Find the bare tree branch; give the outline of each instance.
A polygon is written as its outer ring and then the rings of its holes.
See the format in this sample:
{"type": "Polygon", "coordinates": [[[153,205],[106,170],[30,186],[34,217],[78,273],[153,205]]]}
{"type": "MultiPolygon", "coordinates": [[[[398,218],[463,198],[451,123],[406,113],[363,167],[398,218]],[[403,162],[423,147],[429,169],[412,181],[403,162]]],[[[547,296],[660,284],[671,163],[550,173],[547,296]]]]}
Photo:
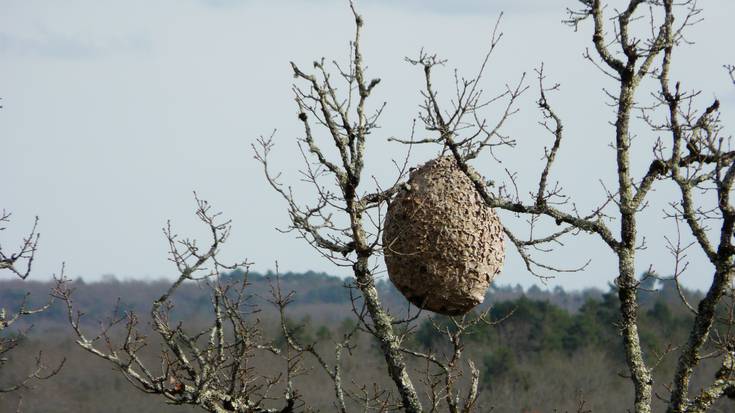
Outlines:
{"type": "MultiPolygon", "coordinates": [[[[17,309],[0,308],[0,367],[3,367],[8,360],[8,354],[19,345],[19,340],[28,332],[16,329],[14,325],[21,320],[25,320],[30,316],[46,311],[52,304],[53,300],[49,299],[46,304],[36,307],[29,305],[30,294],[28,293],[23,298],[17,309]]],[[[24,238],[16,252],[9,253],[0,248],[0,273],[7,271],[22,280],[26,280],[31,274],[32,266],[38,246],[39,236],[37,231],[38,217],[36,217],[29,235],[24,238]]],[[[46,365],[40,351],[35,360],[35,364],[27,375],[18,382],[7,387],[0,388],[0,393],[12,392],[29,386],[32,381],[48,379],[56,375],[64,365],[65,359],[61,360],[57,366],[53,367],[46,365]]],[[[6,229],[5,225],[10,222],[11,214],[4,209],[0,215],[0,232],[6,229]]]]}
{"type": "Polygon", "coordinates": [[[54,295],[66,304],[68,321],[77,338],[77,344],[86,351],[112,364],[134,387],[143,392],[162,395],[169,403],[195,405],[209,412],[268,413],[282,413],[293,412],[304,405],[293,387],[292,379],[301,374],[300,355],[285,354],[263,339],[256,314],[258,310],[249,304],[247,272],[240,281],[224,282],[219,276],[224,270],[247,269],[250,264],[245,261],[229,265],[221,262],[217,256],[230,233],[230,221],[222,221],[220,213],[211,212],[211,204],[195,195],[197,218],[209,229],[211,240],[208,247],[202,250],[195,240],[178,238],[169,222],[163,231],[169,246],[169,259],[179,272],[179,276],[163,294],[152,303],[150,315],[153,331],[164,344],[159,355],[160,367],[156,369],[144,363],[141,351],[150,344],[150,339],[139,330],[139,316],[130,312],[122,314],[116,309],[97,335],[91,336],[85,332],[81,322],[82,314],[74,308],[72,283],[63,274],[58,278],[54,295]],[[185,323],[172,321],[173,300],[177,290],[184,282],[204,282],[211,293],[212,322],[205,330],[194,333],[188,332],[185,323]],[[285,374],[269,376],[257,372],[250,366],[252,358],[266,354],[282,358],[285,364],[285,374]],[[286,387],[281,397],[271,395],[279,385],[286,387]],[[113,337],[113,330],[122,334],[122,342],[117,342],[113,337]],[[267,407],[280,399],[280,407],[267,407]]]}

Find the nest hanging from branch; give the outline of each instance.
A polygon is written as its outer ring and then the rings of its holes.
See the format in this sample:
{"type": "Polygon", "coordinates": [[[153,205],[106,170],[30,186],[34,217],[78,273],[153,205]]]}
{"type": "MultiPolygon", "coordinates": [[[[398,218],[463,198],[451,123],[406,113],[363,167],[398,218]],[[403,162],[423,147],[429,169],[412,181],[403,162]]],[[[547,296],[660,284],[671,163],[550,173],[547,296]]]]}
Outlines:
{"type": "Polygon", "coordinates": [[[411,173],[409,180],[390,203],[385,220],[383,236],[385,259],[390,279],[397,288],[410,302],[421,308],[447,315],[463,315],[482,302],[490,283],[501,270],[504,258],[503,228],[496,213],[484,203],[470,180],[459,168],[454,157],[446,156],[429,161],[411,173]]]}

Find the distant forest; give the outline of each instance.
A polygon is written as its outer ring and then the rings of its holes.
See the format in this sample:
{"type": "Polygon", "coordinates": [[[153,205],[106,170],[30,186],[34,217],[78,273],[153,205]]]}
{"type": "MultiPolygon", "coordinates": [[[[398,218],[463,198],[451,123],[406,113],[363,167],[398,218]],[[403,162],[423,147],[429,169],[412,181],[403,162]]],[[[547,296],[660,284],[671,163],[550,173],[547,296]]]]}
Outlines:
{"type": "MultiPolygon", "coordinates": [[[[491,306],[491,318],[502,322],[475,328],[467,337],[466,352],[481,371],[481,411],[521,412],[595,412],[618,411],[620,401],[632,399],[632,390],[623,375],[625,370],[623,348],[617,325],[620,310],[615,285],[603,290],[566,291],[559,287],[549,289],[494,285],[490,290],[482,307],[491,306]]],[[[25,341],[2,371],[1,384],[17,379],[40,349],[49,360],[67,359],[65,368],[51,380],[33,383],[34,387],[0,397],[0,411],[14,411],[19,397],[23,398],[23,412],[192,412],[193,408],[165,405],[161,398],[137,392],[119,374],[110,374],[108,365],[86,354],[72,342],[65,307],[56,302],[49,310],[30,318],[34,325],[19,325],[16,334],[21,334],[25,341]]],[[[311,342],[327,351],[332,341],[354,324],[349,290],[344,279],[321,273],[307,272],[280,274],[247,273],[252,305],[261,310],[253,316],[260,320],[265,335],[277,346],[284,345],[273,306],[268,302],[272,285],[278,281],[282,290],[296,292],[288,314],[292,329],[303,342],[311,342]]],[[[653,376],[671,377],[677,359],[668,352],[686,340],[693,315],[683,304],[675,284],[648,277],[640,291],[640,333],[646,353],[659,358],[648,362],[657,366],[653,376]]],[[[104,318],[131,311],[146,319],[152,302],[168,287],[169,281],[123,281],[109,277],[97,282],[74,281],[76,306],[87,315],[84,319],[86,328],[93,331],[104,318]]],[[[372,336],[363,333],[358,339],[358,346],[346,360],[344,370],[347,376],[367,378],[387,387],[382,356],[372,336]]],[[[203,324],[211,315],[209,289],[192,281],[174,296],[173,315],[191,325],[203,324]]],[[[16,309],[25,298],[36,304],[45,303],[53,286],[52,282],[10,280],[0,282],[0,308],[16,309]]],[[[418,349],[441,351],[445,343],[436,330],[449,325],[450,319],[427,312],[419,315],[409,336],[411,346],[418,349]]],[[[333,411],[331,390],[312,377],[323,373],[315,368],[311,379],[302,382],[306,400],[322,411],[333,411]]],[[[377,284],[386,305],[397,315],[407,312],[406,301],[389,281],[382,280],[377,284]]],[[[715,407],[714,412],[735,412],[735,401],[724,399],[715,407]]],[[[704,362],[702,367],[707,373],[696,377],[711,377],[717,368],[715,363],[704,362]]],[[[221,276],[234,282],[243,278],[246,273],[235,272],[221,276]]],[[[683,295],[694,302],[701,298],[697,292],[681,291],[683,295]]],[[[656,391],[665,395],[665,382],[655,382],[656,391]]],[[[412,368],[421,370],[417,362],[412,368]]]]}

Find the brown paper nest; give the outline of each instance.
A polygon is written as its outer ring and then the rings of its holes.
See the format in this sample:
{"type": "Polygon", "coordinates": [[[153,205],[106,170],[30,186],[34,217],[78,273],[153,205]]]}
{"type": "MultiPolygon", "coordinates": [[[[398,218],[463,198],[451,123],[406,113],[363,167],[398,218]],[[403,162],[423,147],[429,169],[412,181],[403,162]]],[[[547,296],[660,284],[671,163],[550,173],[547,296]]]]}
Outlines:
{"type": "Polygon", "coordinates": [[[412,172],[407,183],[400,189],[389,205],[385,221],[383,236],[385,259],[390,279],[399,291],[414,305],[438,313],[448,315],[463,315],[482,302],[490,284],[501,269],[504,259],[504,247],[503,228],[497,215],[481,198],[475,189],[472,182],[458,166],[454,157],[446,156],[431,160],[412,172]]]}

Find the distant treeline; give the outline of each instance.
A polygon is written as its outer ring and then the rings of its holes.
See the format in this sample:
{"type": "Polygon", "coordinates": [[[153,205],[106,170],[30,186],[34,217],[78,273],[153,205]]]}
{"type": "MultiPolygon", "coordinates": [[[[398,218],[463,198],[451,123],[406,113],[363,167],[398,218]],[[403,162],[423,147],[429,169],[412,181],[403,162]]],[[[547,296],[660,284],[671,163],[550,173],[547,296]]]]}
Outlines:
{"type": "MultiPolygon", "coordinates": [[[[278,284],[283,292],[294,292],[294,300],[291,309],[297,314],[302,307],[317,308],[321,306],[336,306],[349,311],[351,299],[358,295],[349,293],[351,280],[320,272],[308,271],[302,273],[290,272],[278,274],[272,272],[264,273],[236,271],[221,275],[221,282],[240,283],[246,276],[252,305],[268,307],[272,289],[278,284]]],[[[112,276],[105,276],[101,281],[87,282],[80,279],[73,282],[76,304],[84,313],[97,315],[108,314],[113,310],[147,313],[153,300],[166,290],[171,282],[163,279],[153,280],[119,280],[112,276]]],[[[576,313],[589,307],[590,302],[601,302],[605,300],[606,293],[599,289],[593,288],[577,291],[567,291],[558,286],[551,289],[543,289],[535,285],[525,290],[521,285],[512,286],[492,284],[481,308],[490,305],[497,307],[492,311],[500,311],[520,298],[542,302],[554,311],[576,313]]],[[[46,303],[53,288],[53,281],[0,280],[0,306],[9,310],[19,307],[24,300],[36,306],[46,303]]],[[[174,296],[175,314],[184,318],[208,312],[210,307],[209,289],[203,281],[186,283],[174,296]]],[[[652,292],[642,292],[641,305],[645,308],[651,307],[654,302],[662,301],[668,307],[680,306],[680,298],[674,284],[649,278],[645,289],[652,292]]],[[[391,309],[405,312],[407,302],[386,277],[376,283],[384,304],[391,309]]],[[[36,316],[34,322],[43,320],[64,321],[66,316],[65,309],[58,305],[53,305],[49,310],[36,316]]],[[[340,313],[314,314],[309,311],[312,318],[330,320],[336,319],[340,313]]],[[[696,300],[698,294],[687,290],[686,294],[696,300]]]]}
{"type": "MultiPolygon", "coordinates": [[[[593,412],[620,411],[610,406],[620,406],[633,399],[629,381],[617,373],[625,370],[623,348],[618,326],[619,306],[616,287],[611,285],[605,290],[566,291],[560,287],[544,289],[535,286],[527,289],[517,286],[492,286],[480,310],[490,308],[488,322],[477,325],[466,335],[464,354],[474,361],[481,375],[481,411],[573,411],[581,402],[593,412]]],[[[32,318],[35,325],[28,335],[28,344],[17,349],[17,367],[10,366],[5,372],[26,371],[20,360],[32,360],[39,349],[52,358],[67,357],[67,365],[58,378],[41,383],[25,395],[27,411],[97,412],[106,410],[109,400],[120,400],[125,411],[150,412],[182,412],[191,410],[165,406],[161,401],[134,391],[105,365],[91,358],[73,344],[64,307],[56,302],[49,310],[32,318]],[[70,403],[60,405],[54,395],[62,394],[70,403]],[[42,400],[55,400],[53,406],[42,400]],[[86,397],[92,390],[97,397],[86,397]]],[[[295,292],[293,304],[289,308],[287,325],[303,343],[312,343],[326,354],[334,352],[330,346],[355,324],[348,287],[350,280],[315,272],[272,274],[234,272],[220,276],[223,283],[240,283],[247,277],[252,304],[262,309],[256,316],[261,320],[265,337],[279,347],[284,345],[273,306],[268,302],[272,288],[295,292]]],[[[677,346],[686,341],[693,317],[692,312],[682,303],[681,294],[692,303],[701,298],[699,293],[684,290],[680,292],[672,282],[641,276],[639,330],[649,363],[656,366],[654,377],[670,378],[678,356],[677,346]]],[[[97,322],[109,317],[116,311],[134,311],[146,320],[152,302],[169,286],[170,281],[119,280],[107,277],[97,282],[74,281],[75,306],[84,312],[87,328],[93,330],[97,322]]],[[[356,347],[344,365],[346,378],[359,382],[370,376],[389,389],[392,385],[384,380],[384,362],[373,337],[361,331],[356,338],[356,347]]],[[[191,282],[182,286],[173,299],[173,315],[190,326],[205,326],[212,318],[209,288],[201,282],[191,282]]],[[[415,322],[404,344],[418,351],[440,353],[450,351],[440,330],[453,327],[450,319],[425,312],[415,322]]],[[[0,286],[0,306],[11,311],[27,299],[34,304],[44,304],[53,286],[52,282],[1,281],[0,286]]],[[[377,284],[384,303],[398,316],[406,315],[406,301],[388,280],[382,279],[377,284]]],[[[331,392],[327,389],[316,388],[308,392],[311,405],[326,411],[331,409],[331,392]]],[[[693,384],[693,392],[699,387],[698,380],[712,378],[717,368],[716,363],[705,360],[693,384]]],[[[724,399],[713,412],[735,411],[735,402],[724,399]]],[[[13,407],[13,398],[0,399],[0,412],[13,407]]],[[[666,382],[655,381],[657,394],[666,394],[666,382]]],[[[426,366],[413,359],[411,368],[419,371],[426,366]]],[[[723,318],[730,309],[724,305],[720,310],[723,318]]]]}

